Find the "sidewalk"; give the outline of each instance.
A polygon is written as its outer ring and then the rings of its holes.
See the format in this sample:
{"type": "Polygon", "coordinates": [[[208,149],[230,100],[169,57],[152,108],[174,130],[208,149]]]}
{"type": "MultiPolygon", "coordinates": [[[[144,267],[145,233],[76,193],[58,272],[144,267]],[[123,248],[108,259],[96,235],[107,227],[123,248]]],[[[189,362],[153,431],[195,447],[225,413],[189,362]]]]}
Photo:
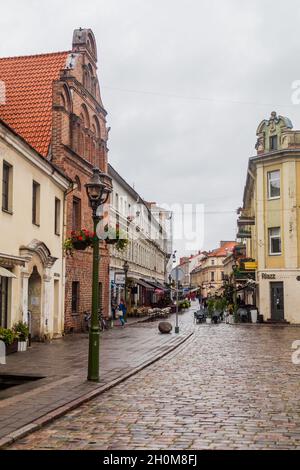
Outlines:
{"type": "MultiPolygon", "coordinates": [[[[187,312],[179,316],[180,334],[161,335],[158,331],[158,321],[147,323],[131,322],[124,329],[116,326],[112,329],[101,334],[100,359],[100,383],[86,382],[88,347],[88,334],[69,335],[62,339],[54,340],[51,344],[41,343],[33,343],[32,347],[26,352],[8,355],[6,365],[0,365],[0,374],[11,374],[43,377],[39,380],[0,391],[0,447],[12,440],[25,433],[25,425],[30,432],[37,426],[29,424],[35,422],[40,425],[62,414],[125,379],[171,351],[184,342],[193,333],[193,308],[187,312]]],[[[171,315],[170,320],[174,326],[175,320],[175,315],[171,315]]]]}

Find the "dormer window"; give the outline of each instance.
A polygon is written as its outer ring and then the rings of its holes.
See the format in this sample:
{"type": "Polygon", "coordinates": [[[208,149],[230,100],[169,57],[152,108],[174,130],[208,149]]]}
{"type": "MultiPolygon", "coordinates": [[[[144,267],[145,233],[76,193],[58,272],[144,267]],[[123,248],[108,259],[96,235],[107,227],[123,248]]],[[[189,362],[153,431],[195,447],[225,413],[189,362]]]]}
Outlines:
{"type": "Polygon", "coordinates": [[[270,151],[277,150],[278,148],[278,136],[276,135],[270,137],[270,151]]]}

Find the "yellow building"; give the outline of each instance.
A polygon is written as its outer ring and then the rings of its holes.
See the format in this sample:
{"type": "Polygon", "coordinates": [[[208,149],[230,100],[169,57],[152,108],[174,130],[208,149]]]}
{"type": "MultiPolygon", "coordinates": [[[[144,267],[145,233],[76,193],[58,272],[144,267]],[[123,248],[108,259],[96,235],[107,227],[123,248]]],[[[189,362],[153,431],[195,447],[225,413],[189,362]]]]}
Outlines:
{"type": "Polygon", "coordinates": [[[63,251],[65,194],[70,185],[70,181],[48,161],[42,157],[0,119],[0,184],[2,198],[0,212],[0,326],[10,328],[15,323],[21,320],[27,322],[31,318],[31,332],[33,338],[41,339],[61,335],[64,328],[64,266],[63,251]]]}
{"type": "Polygon", "coordinates": [[[243,204],[238,222],[239,229],[238,238],[246,243],[247,251],[247,257],[255,259],[257,264],[256,277],[257,286],[256,293],[257,305],[265,320],[277,322],[287,321],[291,323],[300,323],[300,211],[300,131],[293,131],[291,121],[287,118],[277,115],[273,112],[269,120],[263,120],[257,130],[258,141],[256,145],[257,155],[249,159],[248,169],[243,204]]]}
{"type": "Polygon", "coordinates": [[[191,285],[194,287],[200,287],[202,297],[205,298],[220,293],[221,289],[222,289],[225,277],[224,266],[223,262],[228,255],[232,252],[236,244],[234,241],[220,241],[220,247],[207,253],[206,254],[201,261],[199,266],[194,269],[191,273],[191,285]]]}

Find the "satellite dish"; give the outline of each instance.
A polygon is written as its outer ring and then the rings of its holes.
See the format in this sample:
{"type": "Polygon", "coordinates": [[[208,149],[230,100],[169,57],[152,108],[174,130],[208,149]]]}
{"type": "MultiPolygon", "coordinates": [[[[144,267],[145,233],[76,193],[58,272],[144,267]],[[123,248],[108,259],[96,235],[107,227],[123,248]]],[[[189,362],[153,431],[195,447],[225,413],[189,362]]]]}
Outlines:
{"type": "Polygon", "coordinates": [[[178,267],[174,267],[171,272],[171,276],[172,280],[177,281],[175,280],[182,281],[185,277],[185,273],[182,268],[178,267]]]}

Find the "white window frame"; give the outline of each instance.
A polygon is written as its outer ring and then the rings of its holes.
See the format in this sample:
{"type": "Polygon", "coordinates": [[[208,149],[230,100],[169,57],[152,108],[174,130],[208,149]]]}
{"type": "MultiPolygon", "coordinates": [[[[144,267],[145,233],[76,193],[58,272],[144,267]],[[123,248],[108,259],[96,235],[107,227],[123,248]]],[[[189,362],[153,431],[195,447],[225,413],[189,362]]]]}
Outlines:
{"type": "Polygon", "coordinates": [[[281,231],[280,227],[270,227],[272,228],[268,228],[269,250],[269,255],[272,256],[280,256],[282,253],[282,244],[281,235],[281,231]],[[272,252],[272,239],[277,239],[275,238],[280,239],[280,252],[272,252]],[[272,235],[271,233],[272,229],[273,231],[278,230],[278,235],[272,235]]]}
{"type": "Polygon", "coordinates": [[[280,199],[281,195],[281,179],[280,170],[272,170],[267,173],[268,189],[268,198],[269,200],[280,199]],[[271,182],[277,180],[279,180],[279,192],[280,192],[279,196],[271,196],[271,182]],[[270,177],[275,173],[279,173],[279,177],[278,178],[274,178],[270,177]]]}

